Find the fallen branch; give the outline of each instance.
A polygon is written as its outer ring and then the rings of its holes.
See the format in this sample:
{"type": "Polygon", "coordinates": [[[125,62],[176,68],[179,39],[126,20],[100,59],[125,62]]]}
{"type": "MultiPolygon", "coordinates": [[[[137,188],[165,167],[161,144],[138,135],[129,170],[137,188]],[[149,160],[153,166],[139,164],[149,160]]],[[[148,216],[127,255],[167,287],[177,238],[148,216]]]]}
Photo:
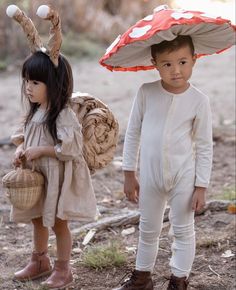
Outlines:
{"type": "Polygon", "coordinates": [[[222,211],[227,210],[228,207],[231,202],[232,204],[232,201],[228,200],[211,200],[207,202],[205,208],[199,213],[196,215],[201,215],[203,213],[208,210],[210,210],[214,212],[215,211],[222,211]]]}
{"type": "MultiPolygon", "coordinates": [[[[89,223],[84,225],[79,228],[74,229],[70,232],[74,235],[79,235],[91,229],[96,229],[96,231],[100,231],[106,229],[110,227],[118,227],[129,224],[137,224],[139,220],[139,212],[137,211],[129,211],[115,216],[109,217],[105,217],[100,219],[96,222],[89,223]]],[[[49,237],[50,241],[51,240],[55,239],[54,235],[49,237]]]]}
{"type": "MultiPolygon", "coordinates": [[[[134,225],[138,224],[140,215],[138,211],[134,210],[130,210],[114,216],[106,217],[99,219],[98,221],[86,224],[78,228],[76,228],[71,231],[73,235],[79,235],[88,231],[92,229],[96,229],[96,232],[110,228],[119,227],[133,224],[134,225]]],[[[207,210],[216,211],[222,211],[227,210],[228,205],[232,202],[231,201],[225,200],[212,200],[208,202],[207,203],[204,209],[200,212],[196,213],[196,215],[200,215],[207,211],[207,210]]],[[[163,222],[165,222],[169,221],[169,208],[167,208],[164,215],[163,222]]],[[[50,236],[50,240],[54,240],[55,238],[54,236],[50,236]]]]}

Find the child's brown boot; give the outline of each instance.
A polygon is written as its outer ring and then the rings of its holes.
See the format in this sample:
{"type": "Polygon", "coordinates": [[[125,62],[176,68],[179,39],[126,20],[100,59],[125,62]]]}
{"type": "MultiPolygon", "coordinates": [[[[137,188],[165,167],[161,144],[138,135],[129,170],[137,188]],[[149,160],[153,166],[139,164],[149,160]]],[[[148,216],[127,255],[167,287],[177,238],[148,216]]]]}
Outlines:
{"type": "Polygon", "coordinates": [[[186,277],[184,277],[180,278],[173,275],[171,275],[169,283],[167,290],[186,290],[188,286],[189,283],[186,277]]]}
{"type": "Polygon", "coordinates": [[[122,286],[118,288],[114,288],[113,290],[153,290],[153,283],[150,272],[146,272],[142,271],[134,270],[131,277],[125,282],[124,282],[122,286]]]}
{"type": "Polygon", "coordinates": [[[47,252],[40,253],[34,252],[33,252],[31,256],[31,259],[27,266],[23,269],[15,273],[13,279],[22,282],[36,279],[47,275],[51,273],[52,269],[49,257],[47,253],[47,252]]]}
{"type": "Polygon", "coordinates": [[[50,289],[64,289],[71,285],[73,281],[73,277],[70,265],[69,266],[69,261],[58,261],[60,260],[56,261],[55,262],[52,274],[51,275],[45,282],[41,283],[41,285],[45,286],[50,289]]]}

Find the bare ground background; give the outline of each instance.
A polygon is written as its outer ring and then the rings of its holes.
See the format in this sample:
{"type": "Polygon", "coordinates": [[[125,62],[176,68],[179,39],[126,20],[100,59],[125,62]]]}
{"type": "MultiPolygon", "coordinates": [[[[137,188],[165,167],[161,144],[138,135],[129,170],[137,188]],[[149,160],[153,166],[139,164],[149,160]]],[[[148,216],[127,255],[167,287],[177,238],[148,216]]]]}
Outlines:
{"type": "MultiPolygon", "coordinates": [[[[126,201],[123,195],[123,179],[120,162],[121,158],[124,134],[133,97],[141,83],[155,80],[158,76],[156,71],[133,73],[110,72],[99,66],[96,61],[84,60],[79,62],[72,59],[75,82],[75,90],[90,93],[99,98],[112,109],[120,124],[120,137],[114,161],[106,168],[97,172],[93,177],[93,181],[99,206],[102,211],[102,218],[117,215],[124,211],[135,210],[136,206],[126,201]]],[[[222,54],[199,59],[191,81],[200,89],[209,95],[212,107],[214,126],[214,159],[211,186],[208,191],[208,199],[220,199],[235,196],[235,52],[233,48],[222,54]]],[[[196,217],[197,251],[191,278],[190,289],[211,290],[231,290],[236,289],[235,274],[236,267],[235,260],[235,215],[230,214],[225,210],[216,211],[208,210],[202,215],[196,217]],[[231,250],[233,255],[229,257],[222,257],[226,250],[231,250]]],[[[13,273],[24,265],[29,256],[31,249],[31,225],[14,224],[9,221],[9,204],[0,185],[0,289],[6,290],[21,289],[40,289],[39,282],[23,284],[16,283],[11,280],[13,273]]],[[[118,284],[123,275],[133,268],[135,260],[135,247],[132,252],[126,247],[133,247],[137,244],[138,232],[138,224],[134,223],[135,230],[134,234],[123,237],[120,232],[131,225],[116,227],[109,227],[96,233],[89,246],[93,245],[106,244],[110,241],[119,241],[122,249],[127,254],[127,262],[122,268],[114,267],[98,271],[85,267],[78,262],[81,255],[74,250],[72,260],[75,276],[75,284],[71,289],[95,290],[110,289],[118,284]]],[[[17,125],[21,111],[20,106],[20,88],[19,67],[13,66],[8,68],[7,72],[0,74],[0,140],[9,136],[17,125]]],[[[166,222],[161,236],[160,249],[154,273],[154,281],[158,290],[167,289],[164,276],[169,274],[168,264],[170,255],[170,243],[171,239],[168,235],[169,223],[166,222]]],[[[14,148],[8,145],[0,147],[0,178],[12,168],[11,162],[14,148]]],[[[79,248],[83,249],[82,243],[83,235],[74,235],[74,249],[79,248]]],[[[55,255],[55,246],[52,240],[50,250],[51,256],[55,255]]],[[[72,222],[71,229],[79,228],[82,224],[72,222]]]]}

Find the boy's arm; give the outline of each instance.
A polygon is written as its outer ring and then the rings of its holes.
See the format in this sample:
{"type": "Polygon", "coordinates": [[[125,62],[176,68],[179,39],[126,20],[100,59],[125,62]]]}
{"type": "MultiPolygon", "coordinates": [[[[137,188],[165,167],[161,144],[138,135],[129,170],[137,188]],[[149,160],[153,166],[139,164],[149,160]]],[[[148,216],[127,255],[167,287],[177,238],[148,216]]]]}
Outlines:
{"type": "Polygon", "coordinates": [[[129,200],[133,202],[138,202],[139,192],[139,183],[136,177],[136,173],[138,161],[139,149],[141,129],[143,117],[143,99],[142,88],[140,88],[136,97],[133,104],[129,119],[128,126],[126,131],[124,144],[123,155],[123,162],[122,167],[124,171],[124,192],[129,200]]]}
{"type": "Polygon", "coordinates": [[[139,90],[137,95],[133,103],[126,132],[125,136],[123,152],[123,162],[122,167],[124,171],[134,171],[134,173],[137,169],[139,150],[141,129],[144,111],[143,113],[143,99],[142,86],[139,90]]]}
{"type": "Polygon", "coordinates": [[[144,111],[142,87],[139,90],[137,95],[134,101],[130,115],[125,137],[123,153],[123,162],[122,167],[124,171],[124,192],[129,200],[136,203],[138,202],[139,194],[139,184],[138,180],[136,176],[136,172],[137,168],[139,151],[141,129],[144,111]]]}
{"type": "Polygon", "coordinates": [[[212,127],[212,122],[211,111],[209,101],[206,97],[203,102],[199,106],[196,117],[194,121],[193,128],[193,137],[195,142],[196,156],[196,170],[195,187],[206,188],[208,187],[210,180],[211,171],[212,165],[213,150],[212,127]]]}
{"type": "Polygon", "coordinates": [[[211,111],[210,107],[209,100],[206,98],[199,107],[196,118],[193,125],[193,135],[195,143],[196,153],[196,166],[195,189],[193,194],[192,203],[192,211],[201,211],[205,205],[206,201],[206,191],[210,181],[211,170],[212,166],[213,149],[212,128],[212,122],[211,111]]]}

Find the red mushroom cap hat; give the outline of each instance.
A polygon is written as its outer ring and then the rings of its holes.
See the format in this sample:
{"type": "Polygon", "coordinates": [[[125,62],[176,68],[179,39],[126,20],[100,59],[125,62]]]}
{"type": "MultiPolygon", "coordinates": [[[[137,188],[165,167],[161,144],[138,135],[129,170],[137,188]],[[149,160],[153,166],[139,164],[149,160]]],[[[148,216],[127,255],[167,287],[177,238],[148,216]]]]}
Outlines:
{"type": "Polygon", "coordinates": [[[230,20],[224,19],[219,16],[214,16],[204,12],[195,11],[177,10],[170,9],[167,5],[162,5],[153,10],[153,14],[146,17],[139,21],[133,26],[128,29],[123,35],[119,35],[111,45],[107,49],[105,54],[100,60],[100,64],[111,70],[122,71],[133,71],[155,69],[151,62],[151,45],[160,43],[165,40],[170,41],[174,39],[179,35],[187,35],[191,36],[194,45],[195,53],[197,57],[219,53],[229,48],[235,44],[236,36],[236,26],[231,24],[230,20]]]}

